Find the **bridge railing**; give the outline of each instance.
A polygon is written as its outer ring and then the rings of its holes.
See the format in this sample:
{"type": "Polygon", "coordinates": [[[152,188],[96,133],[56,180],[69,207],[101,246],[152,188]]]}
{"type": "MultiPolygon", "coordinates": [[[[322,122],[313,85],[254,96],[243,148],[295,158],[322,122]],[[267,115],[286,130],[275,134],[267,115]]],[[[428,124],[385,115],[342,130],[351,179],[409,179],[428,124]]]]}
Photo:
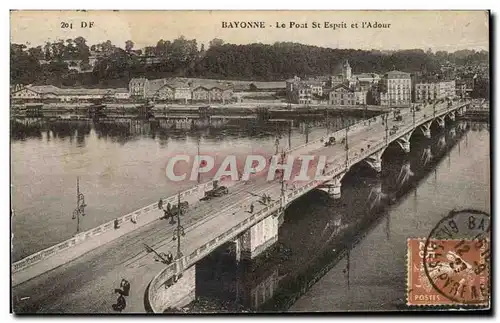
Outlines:
{"type": "Polygon", "coordinates": [[[160,313],[165,310],[166,306],[162,297],[165,290],[169,287],[169,283],[175,275],[179,275],[183,271],[214,250],[222,244],[237,237],[237,236],[265,218],[271,213],[277,211],[281,204],[280,201],[274,201],[260,210],[255,212],[248,218],[239,223],[227,231],[219,235],[196,249],[187,255],[166,267],[155,276],[150,283],[147,296],[152,311],[156,313],[160,313]]]}
{"type": "MultiPolygon", "coordinates": [[[[55,245],[30,255],[12,264],[12,273],[17,272],[26,268],[53,255],[75,246],[93,237],[115,229],[115,220],[116,224],[120,225],[126,222],[131,222],[134,216],[139,221],[142,216],[158,208],[158,203],[154,203],[137,210],[112,220],[92,229],[78,234],[73,237],[55,245]]],[[[203,183],[184,191],[180,192],[180,197],[185,198],[200,192],[207,190],[211,190],[213,187],[213,182],[211,181],[207,183],[203,183]]],[[[177,194],[163,199],[162,198],[163,204],[171,203],[173,205],[177,205],[177,194]]]]}
{"type": "MultiPolygon", "coordinates": [[[[330,137],[340,138],[344,136],[345,132],[345,128],[324,135],[319,138],[309,142],[292,148],[285,151],[287,154],[306,147],[315,145],[321,143],[326,139],[326,141],[330,137]]],[[[354,133],[362,129],[369,124],[370,125],[377,123],[377,122],[382,123],[382,116],[376,116],[371,118],[363,120],[354,124],[349,127],[349,133],[354,133]]]]}

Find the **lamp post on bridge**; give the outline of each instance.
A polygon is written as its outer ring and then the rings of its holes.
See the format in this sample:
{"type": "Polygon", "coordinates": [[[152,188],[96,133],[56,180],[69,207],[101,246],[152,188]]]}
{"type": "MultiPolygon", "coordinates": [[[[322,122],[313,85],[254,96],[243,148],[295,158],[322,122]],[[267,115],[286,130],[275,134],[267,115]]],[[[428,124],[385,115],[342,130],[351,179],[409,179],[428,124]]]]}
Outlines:
{"type": "Polygon", "coordinates": [[[415,109],[417,108],[413,107],[412,109],[413,121],[413,126],[415,129],[415,109]]]}
{"type": "MultiPolygon", "coordinates": [[[[198,135],[197,140],[197,155],[199,159],[200,153],[200,147],[201,135],[198,135]]],[[[197,179],[198,184],[200,183],[201,179],[201,175],[199,171],[198,170],[197,179]]],[[[198,166],[199,168],[199,165],[198,166]]]]}
{"type": "Polygon", "coordinates": [[[349,151],[348,140],[348,136],[349,124],[346,128],[345,144],[346,156],[346,169],[348,166],[348,157],[349,151]]]}
{"type": "Polygon", "coordinates": [[[173,241],[177,241],[177,252],[176,259],[179,259],[183,257],[180,247],[181,240],[181,236],[185,236],[185,233],[184,228],[180,223],[180,216],[182,211],[180,201],[180,191],[178,194],[177,216],[177,226],[174,230],[173,241]]]}
{"type": "Polygon", "coordinates": [[[80,216],[85,216],[85,213],[84,208],[86,207],[84,194],[80,193],[79,186],[79,177],[77,177],[77,205],[74,211],[73,212],[72,219],[76,219],[77,220],[77,224],[76,233],[77,235],[80,231],[80,216]]]}
{"type": "Polygon", "coordinates": [[[386,135],[385,137],[386,141],[386,145],[388,145],[388,134],[389,130],[388,123],[388,119],[389,113],[386,113],[385,116],[385,129],[386,135]]]}
{"type": "Polygon", "coordinates": [[[327,107],[326,109],[326,136],[328,136],[329,132],[329,111],[327,107]]]}

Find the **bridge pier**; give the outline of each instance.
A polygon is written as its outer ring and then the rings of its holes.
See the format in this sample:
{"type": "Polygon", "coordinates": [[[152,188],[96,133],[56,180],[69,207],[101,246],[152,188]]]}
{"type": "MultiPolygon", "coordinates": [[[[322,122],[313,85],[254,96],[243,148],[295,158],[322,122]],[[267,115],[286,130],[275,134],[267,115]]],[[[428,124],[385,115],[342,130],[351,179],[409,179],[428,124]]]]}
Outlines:
{"type": "Polygon", "coordinates": [[[423,134],[425,138],[430,139],[431,137],[431,132],[430,130],[431,122],[428,122],[423,124],[419,127],[423,134]]]}
{"type": "Polygon", "coordinates": [[[335,177],[331,180],[324,183],[320,186],[317,188],[329,194],[329,196],[333,198],[334,199],[340,199],[341,197],[341,181],[345,174],[346,173],[341,173],[335,177]]]}
{"type": "Polygon", "coordinates": [[[445,122],[444,117],[436,117],[436,119],[435,119],[437,124],[440,128],[444,128],[445,126],[445,122]]]}
{"type": "Polygon", "coordinates": [[[409,132],[396,140],[396,141],[400,146],[405,153],[409,153],[410,151],[410,139],[412,132],[409,132]]]}
{"type": "Polygon", "coordinates": [[[240,236],[238,237],[232,241],[233,245],[236,262],[237,263],[239,264],[241,260],[242,248],[242,236],[240,236]]]}
{"type": "Polygon", "coordinates": [[[447,115],[451,121],[455,121],[455,111],[450,112],[448,115],[447,115]]]}
{"type": "Polygon", "coordinates": [[[380,173],[382,169],[382,155],[384,151],[385,150],[379,150],[379,151],[365,159],[365,162],[373,169],[378,173],[380,173]]]}
{"type": "Polygon", "coordinates": [[[455,138],[456,134],[456,130],[455,128],[451,128],[449,131],[449,135],[451,138],[455,138]]]}
{"type": "Polygon", "coordinates": [[[241,258],[246,259],[253,259],[255,258],[278,241],[278,237],[279,217],[275,216],[268,216],[268,217],[259,222],[243,233],[241,240],[241,258]]]}

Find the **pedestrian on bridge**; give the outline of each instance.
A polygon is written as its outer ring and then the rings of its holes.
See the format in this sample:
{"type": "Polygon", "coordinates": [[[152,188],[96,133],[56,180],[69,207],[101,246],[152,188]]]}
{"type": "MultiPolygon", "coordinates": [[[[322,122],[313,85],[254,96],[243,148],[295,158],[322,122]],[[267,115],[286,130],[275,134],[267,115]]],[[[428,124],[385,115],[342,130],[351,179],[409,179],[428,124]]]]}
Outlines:
{"type": "Polygon", "coordinates": [[[120,284],[120,288],[123,290],[122,295],[127,296],[129,296],[130,288],[130,284],[126,279],[122,279],[122,280],[120,284]]]}
{"type": "Polygon", "coordinates": [[[112,306],[113,310],[120,312],[122,312],[126,307],[126,302],[125,297],[121,294],[120,294],[117,299],[116,304],[113,304],[112,306]]]}
{"type": "Polygon", "coordinates": [[[253,213],[254,209],[254,205],[255,204],[251,203],[250,208],[250,213],[253,213]]]}

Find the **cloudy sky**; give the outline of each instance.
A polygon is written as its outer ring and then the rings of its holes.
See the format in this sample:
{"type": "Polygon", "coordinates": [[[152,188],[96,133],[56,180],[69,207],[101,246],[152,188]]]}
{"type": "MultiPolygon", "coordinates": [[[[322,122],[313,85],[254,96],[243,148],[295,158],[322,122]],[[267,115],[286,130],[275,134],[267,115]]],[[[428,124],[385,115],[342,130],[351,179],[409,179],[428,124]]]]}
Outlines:
{"type": "Polygon", "coordinates": [[[136,48],[157,44],[158,39],[171,40],[183,35],[188,39],[197,39],[198,43],[206,44],[215,37],[223,39],[226,43],[243,44],[259,42],[271,44],[277,41],[289,41],[334,48],[374,49],[387,50],[410,49],[416,48],[453,51],[461,49],[488,49],[488,13],[484,11],[89,11],[85,12],[69,11],[12,11],[11,16],[11,42],[22,43],[32,46],[40,45],[46,42],[83,36],[91,44],[111,40],[113,44],[123,47],[126,40],[133,40],[136,48]],[[222,28],[222,23],[235,21],[255,21],[264,22],[266,28],[260,29],[222,28]],[[390,25],[389,29],[360,28],[362,22],[376,22],[390,25]],[[288,27],[290,22],[307,23],[309,28],[293,28],[277,29],[275,23],[283,23],[288,27]],[[325,22],[340,24],[344,22],[347,27],[334,30],[324,28],[325,22]],[[81,23],[93,21],[93,28],[81,28],[81,23]],[[73,23],[73,29],[61,28],[62,22],[73,23]],[[322,28],[312,29],[312,22],[318,22],[322,28]],[[350,28],[357,23],[359,28],[350,28]]]}

